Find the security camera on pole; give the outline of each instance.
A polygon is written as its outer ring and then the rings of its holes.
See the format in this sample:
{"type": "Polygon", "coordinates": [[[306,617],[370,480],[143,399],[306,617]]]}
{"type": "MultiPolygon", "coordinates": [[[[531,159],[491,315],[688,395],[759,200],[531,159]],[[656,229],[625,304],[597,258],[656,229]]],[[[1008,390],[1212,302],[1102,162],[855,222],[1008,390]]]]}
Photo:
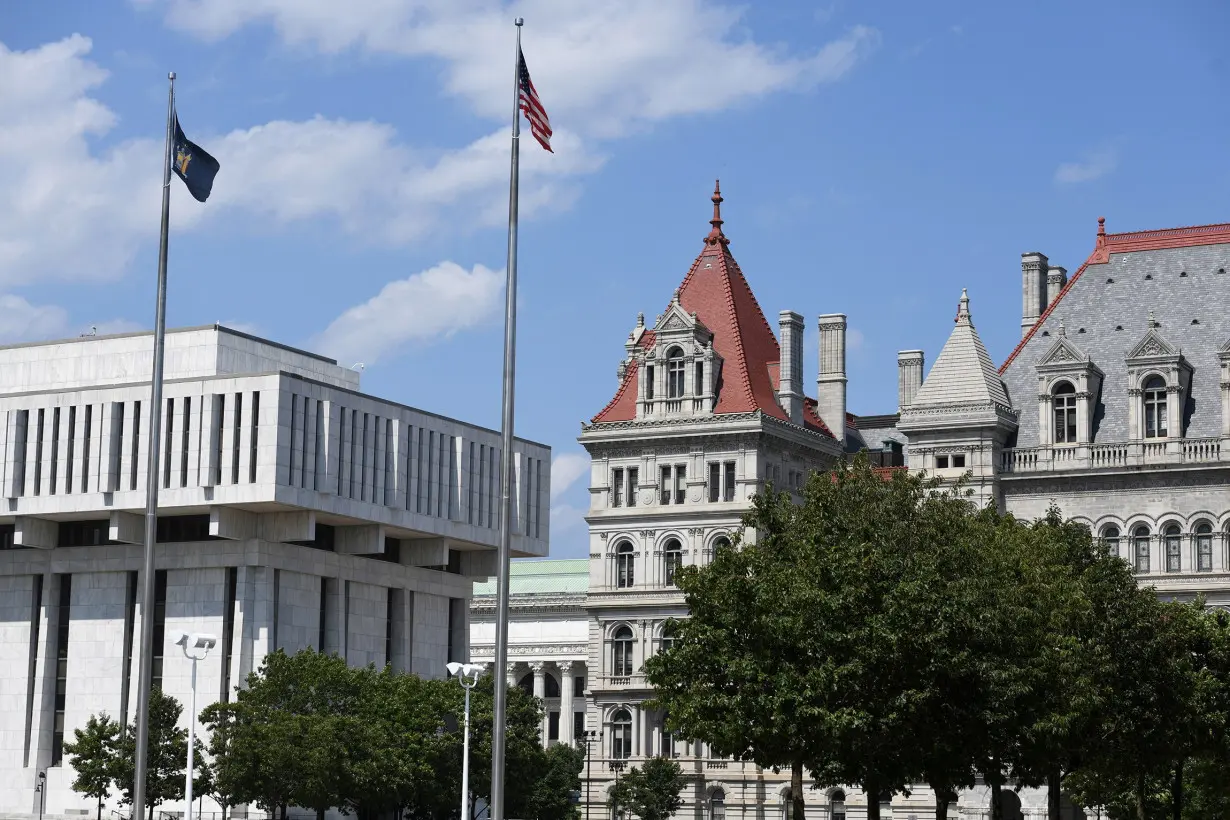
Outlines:
{"type": "Polygon", "coordinates": [[[174,642],[181,647],[186,657],[191,660],[191,703],[188,721],[187,765],[186,776],[184,820],[191,820],[191,806],[193,799],[194,753],[195,737],[195,725],[197,718],[196,700],[197,662],[204,659],[208,653],[217,643],[217,639],[214,635],[179,632],[174,642]]]}
{"type": "Polygon", "coordinates": [[[483,671],[484,667],[478,664],[465,664],[454,662],[449,662],[446,667],[450,675],[457,678],[465,690],[462,781],[461,796],[461,820],[469,820],[469,753],[470,731],[470,694],[483,671]]]}

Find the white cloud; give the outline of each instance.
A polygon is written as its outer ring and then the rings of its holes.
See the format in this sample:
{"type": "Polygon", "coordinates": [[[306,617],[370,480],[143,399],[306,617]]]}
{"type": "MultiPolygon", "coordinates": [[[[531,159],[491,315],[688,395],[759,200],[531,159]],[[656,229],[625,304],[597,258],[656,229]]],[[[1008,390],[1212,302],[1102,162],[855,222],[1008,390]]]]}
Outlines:
{"type": "Polygon", "coordinates": [[[67,313],[63,308],[51,305],[33,305],[23,298],[12,294],[0,294],[0,342],[34,341],[64,336],[68,323],[67,313]]]}
{"type": "Polygon", "coordinates": [[[584,475],[589,471],[591,462],[588,454],[579,452],[565,452],[557,455],[553,458],[551,468],[551,498],[553,502],[568,490],[584,475]]]}
{"type": "Polygon", "coordinates": [[[496,0],[353,0],[344,4],[331,0],[135,0],[138,4],[165,6],[169,25],[207,39],[222,38],[250,24],[269,24],[286,44],[333,53],[351,49],[443,60],[445,89],[469,101],[476,113],[502,122],[507,116],[514,16],[526,17],[524,36],[528,64],[553,122],[590,135],[616,135],[636,125],[679,115],[723,110],[742,100],[782,89],[805,88],[839,79],[879,43],[877,31],[860,25],[807,54],[791,56],[747,38],[740,9],[709,0],[627,0],[617,4],[564,0],[523,0],[509,4],[496,0]]]}
{"type": "Polygon", "coordinates": [[[863,349],[865,342],[865,336],[862,331],[856,328],[850,328],[847,333],[847,347],[852,352],[858,352],[863,349]]]}
{"type": "Polygon", "coordinates": [[[1067,162],[1060,164],[1056,170],[1054,177],[1055,182],[1062,184],[1071,184],[1092,181],[1100,178],[1116,170],[1118,159],[1117,152],[1109,147],[1091,153],[1082,162],[1067,162]]]}
{"type": "Polygon", "coordinates": [[[585,510],[566,504],[552,504],[550,518],[552,541],[557,544],[560,536],[584,524],[585,510]]]}
{"type": "Polygon", "coordinates": [[[398,347],[408,343],[426,344],[464,329],[481,324],[497,315],[504,282],[504,275],[477,264],[470,272],[449,260],[427,270],[388,284],[373,298],[344,312],[313,342],[312,349],[318,349],[342,362],[360,361],[370,366],[380,358],[394,353],[398,347]]]}

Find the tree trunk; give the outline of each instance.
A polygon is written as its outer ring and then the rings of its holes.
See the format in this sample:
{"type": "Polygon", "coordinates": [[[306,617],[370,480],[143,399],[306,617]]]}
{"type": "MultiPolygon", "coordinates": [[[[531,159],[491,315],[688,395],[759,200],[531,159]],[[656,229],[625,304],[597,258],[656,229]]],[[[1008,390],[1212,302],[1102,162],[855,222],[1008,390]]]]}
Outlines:
{"type": "Polygon", "coordinates": [[[1001,798],[1002,786],[998,783],[994,781],[991,785],[991,816],[992,820],[1003,820],[1003,810],[1001,798]]]}
{"type": "Polygon", "coordinates": [[[1136,812],[1137,820],[1147,820],[1145,802],[1145,776],[1142,774],[1138,774],[1137,778],[1135,802],[1136,802],[1136,812]]]}
{"type": "Polygon", "coordinates": [[[863,785],[867,801],[867,816],[868,820],[881,820],[880,809],[880,802],[879,798],[880,790],[877,783],[869,782],[863,785]]]}
{"type": "Polygon", "coordinates": [[[281,820],[287,820],[287,806],[284,802],[280,807],[280,814],[281,820]]]}
{"type": "Polygon", "coordinates": [[[1183,776],[1184,764],[1181,759],[1175,767],[1172,791],[1173,815],[1173,820],[1181,820],[1184,800],[1183,787],[1183,776]]]}
{"type": "Polygon", "coordinates": [[[947,820],[950,797],[947,791],[933,787],[935,798],[935,820],[947,820]]]}
{"type": "Polygon", "coordinates": [[[101,820],[101,814],[103,798],[101,794],[98,796],[97,811],[97,820],[101,820]]]}
{"type": "Polygon", "coordinates": [[[798,758],[792,763],[791,778],[792,820],[805,820],[805,813],[803,783],[803,771],[804,765],[802,759],[798,758]]]}
{"type": "Polygon", "coordinates": [[[1061,820],[1062,803],[1061,802],[1061,775],[1060,770],[1056,767],[1049,772],[1047,777],[1048,795],[1048,820],[1061,820]]]}

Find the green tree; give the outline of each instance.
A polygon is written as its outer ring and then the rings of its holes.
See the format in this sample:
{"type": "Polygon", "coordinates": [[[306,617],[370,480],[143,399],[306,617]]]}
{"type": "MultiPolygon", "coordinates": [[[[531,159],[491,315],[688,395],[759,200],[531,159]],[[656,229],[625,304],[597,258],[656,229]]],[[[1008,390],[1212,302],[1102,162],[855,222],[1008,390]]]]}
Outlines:
{"type": "Polygon", "coordinates": [[[572,798],[573,793],[581,788],[580,775],[584,765],[584,753],[581,749],[563,744],[555,744],[543,753],[543,767],[529,798],[530,809],[525,816],[543,820],[579,820],[580,814],[572,798]]]}
{"type": "MultiPolygon", "coordinates": [[[[176,727],[184,708],[176,699],[156,688],[151,693],[148,708],[147,776],[146,785],[146,810],[151,813],[163,802],[183,799],[187,750],[187,730],[176,727]]],[[[119,743],[114,779],[125,804],[131,805],[133,799],[136,740],[136,724],[129,724],[119,743]]]]}
{"type": "Polygon", "coordinates": [[[101,820],[102,803],[109,795],[115,775],[117,751],[122,731],[121,725],[104,714],[90,716],[84,729],[74,729],[74,740],[64,743],[64,750],[76,774],[72,787],[80,795],[97,798],[97,818],[101,820]]]}
{"type": "Polygon", "coordinates": [[[640,768],[634,768],[620,778],[617,785],[611,789],[611,805],[619,812],[627,812],[640,820],[668,820],[682,804],[681,792],[686,783],[677,762],[660,757],[649,758],[640,768]]]}

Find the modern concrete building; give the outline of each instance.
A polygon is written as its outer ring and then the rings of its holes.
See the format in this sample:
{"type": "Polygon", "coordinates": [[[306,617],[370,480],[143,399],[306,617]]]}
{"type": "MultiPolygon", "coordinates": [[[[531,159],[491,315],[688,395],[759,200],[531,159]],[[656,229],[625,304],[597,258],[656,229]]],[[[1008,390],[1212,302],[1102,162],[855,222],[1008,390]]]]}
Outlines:
{"type": "MultiPolygon", "coordinates": [[[[199,667],[199,704],[227,697],[273,648],[335,651],[354,664],[385,663],[429,677],[443,676],[446,661],[467,659],[468,613],[473,581],[493,574],[498,537],[500,434],[359,392],[359,374],[316,355],[216,326],[168,332],[155,591],[154,682],[186,704],[189,693],[189,663],[168,638],[178,630],[213,633],[220,644],[199,667]]],[[[34,814],[40,809],[34,789],[38,772],[46,772],[46,813],[92,813],[94,805],[73,793],[62,741],[101,711],[126,722],[133,719],[141,600],[137,569],[141,567],[153,336],[147,333],[0,347],[0,813],[34,814]]],[[[541,557],[547,553],[550,452],[544,445],[516,442],[514,554],[541,557]]]]}
{"type": "MultiPolygon", "coordinates": [[[[510,572],[510,604],[508,681],[543,701],[542,741],[545,746],[555,743],[573,743],[583,738],[586,707],[588,644],[589,629],[585,606],[589,575],[588,559],[516,560],[510,572]]],[[[494,658],[495,630],[496,578],[475,584],[470,613],[470,653],[472,662],[491,664],[494,658]]]]}

